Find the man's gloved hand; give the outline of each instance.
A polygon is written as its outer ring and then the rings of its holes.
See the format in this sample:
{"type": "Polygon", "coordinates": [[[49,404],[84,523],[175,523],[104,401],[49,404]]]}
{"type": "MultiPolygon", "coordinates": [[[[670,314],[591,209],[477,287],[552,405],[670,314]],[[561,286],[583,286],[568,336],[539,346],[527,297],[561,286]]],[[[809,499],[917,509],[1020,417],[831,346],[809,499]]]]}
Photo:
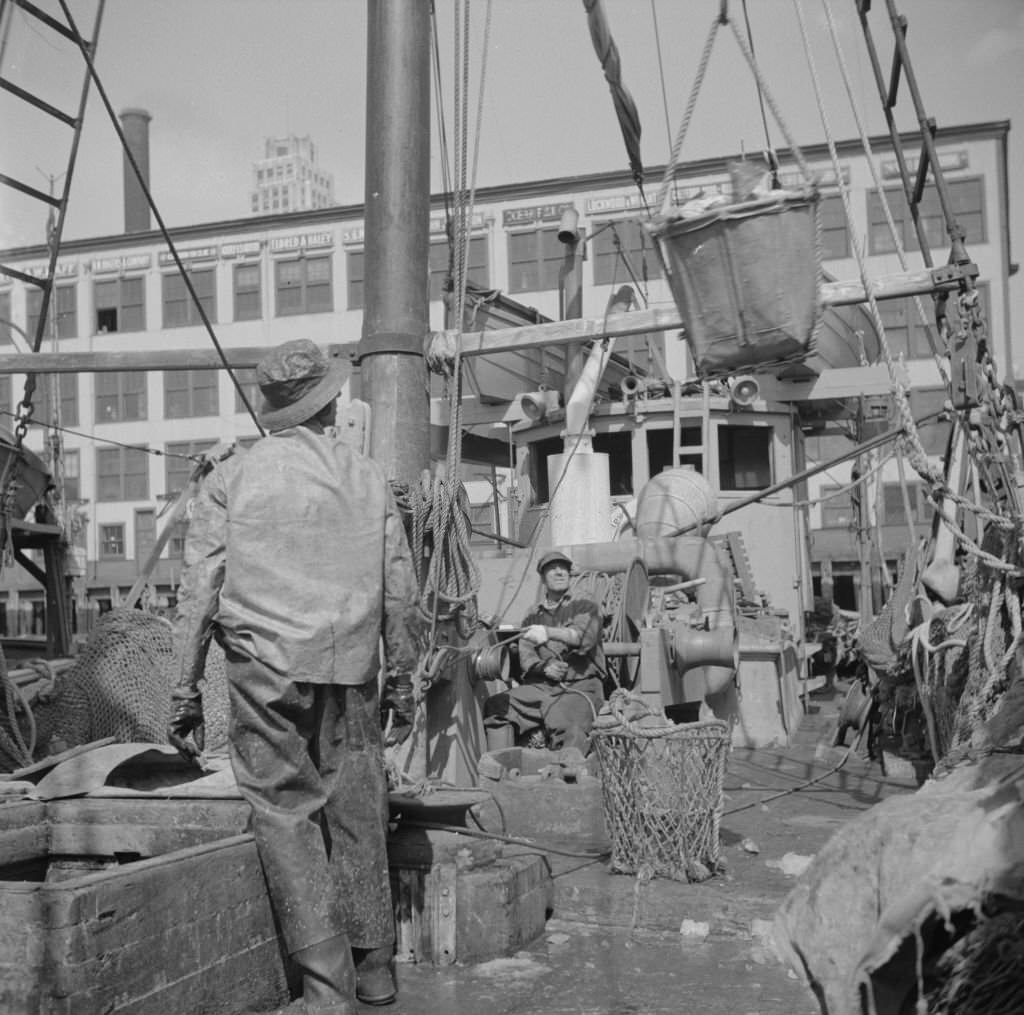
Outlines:
{"type": "Polygon", "coordinates": [[[543,671],[546,678],[554,682],[560,682],[564,679],[568,672],[568,665],[565,661],[558,659],[550,659],[544,663],[543,671]]]}
{"type": "Polygon", "coordinates": [[[175,698],[167,731],[168,742],[178,750],[187,761],[196,760],[205,748],[205,726],[201,695],[197,692],[192,696],[175,698]],[[192,744],[185,738],[192,734],[192,744]]]}
{"type": "Polygon", "coordinates": [[[381,697],[381,712],[386,728],[390,718],[390,726],[385,741],[385,747],[390,747],[404,742],[412,731],[415,714],[415,702],[411,677],[390,677],[385,683],[381,697]]]}
{"type": "Polygon", "coordinates": [[[548,640],[548,632],[546,626],[538,624],[529,625],[522,633],[522,638],[527,641],[538,646],[545,644],[548,640]]]}

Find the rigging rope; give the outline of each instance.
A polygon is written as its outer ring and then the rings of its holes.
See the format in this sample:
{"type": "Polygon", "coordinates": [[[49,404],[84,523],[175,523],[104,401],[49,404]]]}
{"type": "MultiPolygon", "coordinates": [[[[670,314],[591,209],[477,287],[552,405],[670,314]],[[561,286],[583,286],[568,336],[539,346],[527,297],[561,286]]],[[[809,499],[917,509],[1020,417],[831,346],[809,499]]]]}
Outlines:
{"type": "Polygon", "coordinates": [[[125,156],[133,170],[140,188],[157,222],[159,229],[210,339],[247,411],[255,423],[261,437],[265,432],[249,400],[248,395],[229,362],[178,252],[136,159],[129,145],[120,122],[97,72],[88,47],[79,32],[68,6],[67,0],[58,0],[76,44],[87,66],[90,75],[124,151],[125,156]]]}
{"type": "MultiPolygon", "coordinates": [[[[862,286],[867,296],[870,314],[878,335],[904,432],[903,441],[910,464],[929,485],[933,500],[940,502],[943,497],[954,493],[956,502],[962,499],[958,492],[950,489],[943,476],[929,461],[912,414],[908,393],[899,376],[873,287],[868,275],[863,239],[851,228],[851,242],[862,286]]],[[[801,0],[793,0],[811,78],[837,184],[843,201],[848,224],[854,221],[850,204],[849,189],[844,180],[822,95],[816,66],[807,31],[801,0]]],[[[952,533],[959,544],[997,569],[1019,572],[1019,568],[989,554],[968,537],[954,521],[946,518],[940,509],[935,512],[952,533]]],[[[860,130],[862,143],[869,144],[863,132],[863,125],[858,116],[857,123],[860,130]]],[[[845,62],[841,66],[845,76],[845,62]]],[[[961,322],[966,317],[962,311],[961,322]]]]}

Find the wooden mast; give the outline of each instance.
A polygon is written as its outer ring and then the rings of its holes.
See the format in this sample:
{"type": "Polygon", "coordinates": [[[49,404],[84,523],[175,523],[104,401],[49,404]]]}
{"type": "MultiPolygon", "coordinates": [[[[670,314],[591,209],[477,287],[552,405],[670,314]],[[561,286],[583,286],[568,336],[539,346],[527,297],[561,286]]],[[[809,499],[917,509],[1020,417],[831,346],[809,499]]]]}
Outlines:
{"type": "Polygon", "coordinates": [[[381,464],[389,478],[412,485],[430,462],[429,385],[422,345],[429,328],[428,284],[430,183],[429,160],[430,99],[430,5],[419,0],[368,0],[364,293],[364,322],[356,359],[361,368],[360,395],[372,405],[370,455],[381,464]]]}

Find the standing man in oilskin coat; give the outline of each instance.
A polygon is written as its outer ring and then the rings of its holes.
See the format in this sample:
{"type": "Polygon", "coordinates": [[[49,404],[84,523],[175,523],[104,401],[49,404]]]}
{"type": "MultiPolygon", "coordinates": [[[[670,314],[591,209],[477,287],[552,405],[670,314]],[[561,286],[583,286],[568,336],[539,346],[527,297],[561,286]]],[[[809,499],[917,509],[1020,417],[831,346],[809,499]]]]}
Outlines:
{"type": "Polygon", "coordinates": [[[343,376],[312,341],[298,339],[271,350],[256,367],[262,402],[258,417],[269,434],[245,452],[222,461],[206,479],[192,512],[176,616],[178,678],[168,738],[183,753],[196,755],[203,747],[201,681],[209,638],[214,634],[225,649],[230,708],[229,747],[238,788],[252,806],[252,828],[285,946],[301,973],[306,1010],[319,1015],[355,1015],[355,998],[374,1005],[394,1001],[394,921],[386,859],[387,787],[381,739],[381,694],[400,722],[411,723],[411,677],[416,661],[416,582],[405,531],[382,469],[332,434],[343,376]],[[382,643],[385,680],[379,692],[382,643]]]}

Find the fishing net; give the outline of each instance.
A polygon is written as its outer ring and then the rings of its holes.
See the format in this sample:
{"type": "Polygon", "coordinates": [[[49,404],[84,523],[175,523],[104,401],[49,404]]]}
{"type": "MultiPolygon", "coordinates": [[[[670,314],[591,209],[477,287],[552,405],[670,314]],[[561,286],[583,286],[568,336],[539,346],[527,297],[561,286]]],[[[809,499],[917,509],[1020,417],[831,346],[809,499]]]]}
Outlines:
{"type": "Polygon", "coordinates": [[[591,736],[592,747],[600,766],[605,817],[612,844],[612,869],[617,872],[664,876],[679,881],[704,881],[716,871],[720,853],[719,828],[724,799],[723,786],[730,741],[728,724],[717,720],[675,725],[662,716],[652,715],[638,698],[617,691],[596,721],[591,736]]]}
{"type": "MultiPolygon", "coordinates": [[[[134,609],[111,610],[100,618],[72,668],[62,675],[52,700],[36,709],[39,724],[47,723],[53,730],[47,741],[39,740],[44,753],[54,753],[110,736],[123,743],[164,743],[171,705],[170,693],[173,685],[174,647],[172,624],[157,615],[134,609]]],[[[214,750],[226,742],[228,706],[223,652],[214,643],[208,655],[202,691],[206,718],[207,750],[214,750]]]]}

